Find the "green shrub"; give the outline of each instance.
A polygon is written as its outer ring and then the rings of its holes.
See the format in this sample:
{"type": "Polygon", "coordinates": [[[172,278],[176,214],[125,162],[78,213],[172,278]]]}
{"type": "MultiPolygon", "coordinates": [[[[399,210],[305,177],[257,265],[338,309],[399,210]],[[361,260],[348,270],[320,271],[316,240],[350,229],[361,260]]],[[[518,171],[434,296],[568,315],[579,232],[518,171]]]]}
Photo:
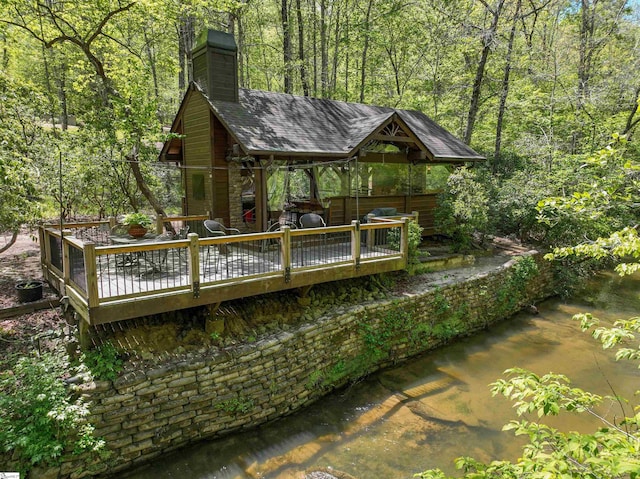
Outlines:
{"type": "Polygon", "coordinates": [[[82,374],[82,367],[71,367],[67,357],[55,352],[21,357],[14,362],[6,361],[0,363],[0,441],[0,450],[11,453],[18,461],[23,472],[38,464],[56,464],[61,456],[70,452],[77,454],[87,451],[97,452],[104,447],[104,442],[93,437],[93,428],[86,420],[89,410],[82,397],[75,397],[63,380],[66,375],[82,374]]]}
{"type": "MultiPolygon", "coordinates": [[[[410,220],[408,223],[408,265],[419,263],[419,247],[422,241],[422,233],[423,229],[416,221],[410,220]]],[[[401,232],[401,228],[393,228],[388,232],[388,236],[387,238],[390,248],[396,250],[400,251],[401,232]]]]}
{"type": "Polygon", "coordinates": [[[471,249],[474,232],[484,234],[488,226],[488,196],[484,185],[477,180],[475,173],[465,168],[461,168],[455,172],[451,174],[447,182],[447,189],[440,195],[436,212],[436,227],[438,231],[452,238],[454,251],[465,251],[471,249]]]}
{"type": "Polygon", "coordinates": [[[111,342],[106,342],[94,350],[86,351],[83,356],[83,361],[96,379],[105,380],[115,380],[122,369],[123,362],[118,351],[111,342]]]}

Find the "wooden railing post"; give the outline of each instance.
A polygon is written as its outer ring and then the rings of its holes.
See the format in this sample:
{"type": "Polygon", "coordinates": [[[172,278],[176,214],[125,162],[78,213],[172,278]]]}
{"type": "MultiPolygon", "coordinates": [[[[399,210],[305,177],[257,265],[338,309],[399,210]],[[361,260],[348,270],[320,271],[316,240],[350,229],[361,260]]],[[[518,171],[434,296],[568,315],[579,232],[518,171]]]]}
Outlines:
{"type": "MultiPolygon", "coordinates": [[[[372,251],[371,250],[375,245],[375,230],[371,229],[369,229],[368,231],[367,229],[366,242],[366,246],[368,251],[372,251]]],[[[375,218],[373,214],[369,213],[367,216],[367,223],[373,223],[372,219],[375,218]]]]}
{"type": "Polygon", "coordinates": [[[164,233],[164,216],[159,214],[156,219],[156,234],[160,235],[164,233]]]}
{"type": "Polygon", "coordinates": [[[291,276],[291,240],[290,227],[285,225],[281,227],[283,235],[281,246],[281,251],[282,265],[284,273],[285,282],[289,283],[291,276]]]}
{"type": "Polygon", "coordinates": [[[417,225],[418,223],[419,225],[419,211],[415,210],[411,212],[413,218],[417,225]]]}
{"type": "Polygon", "coordinates": [[[64,291],[59,292],[64,295],[66,294],[66,289],[70,281],[70,263],[69,244],[65,240],[65,234],[71,235],[71,232],[67,230],[60,230],[62,247],[62,255],[63,277],[63,287],[64,291]]]}
{"type": "Polygon", "coordinates": [[[352,227],[351,234],[352,258],[356,269],[359,269],[360,265],[361,253],[360,228],[360,220],[353,220],[351,223],[352,227]]]}
{"type": "Polygon", "coordinates": [[[41,246],[41,248],[44,248],[44,253],[47,266],[50,267],[51,263],[51,256],[50,245],[51,241],[50,238],[50,234],[47,230],[47,229],[43,227],[43,239],[44,243],[41,246]]]}
{"type": "Polygon", "coordinates": [[[401,238],[400,251],[404,260],[404,267],[406,268],[408,264],[408,249],[409,237],[408,239],[409,233],[409,223],[408,218],[404,217],[400,219],[402,223],[401,230],[401,238]]]}
{"type": "Polygon", "coordinates": [[[90,308],[97,307],[99,304],[99,300],[97,278],[95,243],[91,242],[85,242],[83,247],[84,265],[86,284],[87,292],[86,290],[88,306],[90,308]]]}
{"type": "Polygon", "coordinates": [[[38,230],[38,234],[40,249],[41,263],[41,267],[44,268],[47,264],[46,260],[47,258],[46,254],[45,239],[46,238],[44,228],[42,225],[39,225],[38,230]]]}
{"type": "Polygon", "coordinates": [[[200,282],[200,273],[199,250],[199,236],[195,233],[190,233],[186,236],[190,240],[189,247],[189,259],[188,266],[190,274],[191,286],[194,298],[199,298],[200,282]]]}
{"type": "Polygon", "coordinates": [[[115,217],[113,216],[111,216],[108,218],[109,222],[109,228],[112,229],[116,226],[117,222],[115,217]]]}

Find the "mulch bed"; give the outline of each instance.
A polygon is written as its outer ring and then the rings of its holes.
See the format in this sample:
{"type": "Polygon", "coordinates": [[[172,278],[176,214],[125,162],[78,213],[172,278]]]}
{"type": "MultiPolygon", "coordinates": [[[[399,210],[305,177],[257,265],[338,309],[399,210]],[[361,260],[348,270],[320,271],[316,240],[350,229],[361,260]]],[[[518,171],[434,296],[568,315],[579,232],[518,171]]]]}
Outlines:
{"type": "MultiPolygon", "coordinates": [[[[40,254],[38,244],[29,232],[22,232],[16,244],[0,255],[0,361],[15,353],[24,354],[47,346],[51,338],[59,333],[64,323],[58,307],[47,307],[38,311],[21,314],[24,310],[21,306],[26,307],[27,303],[19,304],[15,288],[16,283],[27,280],[42,280],[42,271],[40,265],[40,254]]],[[[57,296],[45,283],[43,298],[56,304],[57,296]]]]}

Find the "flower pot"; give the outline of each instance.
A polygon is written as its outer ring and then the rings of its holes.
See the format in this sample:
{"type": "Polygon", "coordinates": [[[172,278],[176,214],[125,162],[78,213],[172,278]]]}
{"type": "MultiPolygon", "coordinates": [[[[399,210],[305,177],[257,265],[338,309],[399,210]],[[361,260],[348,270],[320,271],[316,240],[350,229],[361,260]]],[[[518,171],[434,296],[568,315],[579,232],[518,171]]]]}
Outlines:
{"type": "Polygon", "coordinates": [[[144,237],[148,230],[144,227],[138,224],[133,224],[129,226],[128,230],[128,234],[134,238],[139,238],[144,237]]]}
{"type": "Polygon", "coordinates": [[[19,302],[29,302],[36,301],[42,299],[43,293],[43,283],[40,281],[26,281],[15,284],[17,295],[19,302]]]}

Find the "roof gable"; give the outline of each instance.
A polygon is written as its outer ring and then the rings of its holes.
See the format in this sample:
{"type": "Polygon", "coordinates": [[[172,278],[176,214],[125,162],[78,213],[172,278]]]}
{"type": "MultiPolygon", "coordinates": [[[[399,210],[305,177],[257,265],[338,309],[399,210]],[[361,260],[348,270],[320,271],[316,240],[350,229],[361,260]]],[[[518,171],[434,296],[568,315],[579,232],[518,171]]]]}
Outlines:
{"type": "MultiPolygon", "coordinates": [[[[332,156],[345,158],[353,155],[369,138],[378,133],[394,118],[401,126],[404,132],[418,140],[416,145],[425,151],[430,159],[448,161],[455,160],[464,161],[485,159],[479,154],[420,112],[332,100],[321,99],[255,90],[239,89],[239,102],[220,101],[207,99],[214,113],[248,155],[332,156]]],[[[193,89],[207,98],[195,83],[189,90],[193,89]]]]}

